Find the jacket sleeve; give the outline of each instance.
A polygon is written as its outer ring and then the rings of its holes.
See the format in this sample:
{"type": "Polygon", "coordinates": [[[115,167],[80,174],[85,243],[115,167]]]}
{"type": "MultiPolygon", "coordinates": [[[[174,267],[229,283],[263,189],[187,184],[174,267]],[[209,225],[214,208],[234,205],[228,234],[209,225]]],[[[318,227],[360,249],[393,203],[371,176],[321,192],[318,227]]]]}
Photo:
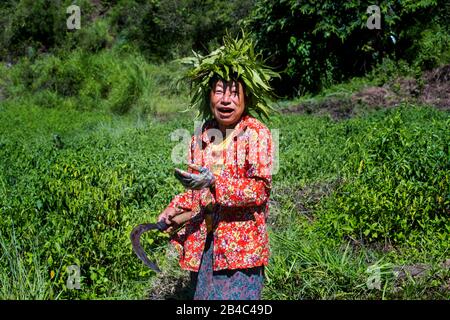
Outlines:
{"type": "MultiPolygon", "coordinates": [[[[203,189],[201,190],[188,190],[181,194],[175,196],[169,205],[169,207],[178,207],[186,210],[199,211],[199,207],[204,207],[210,204],[215,204],[214,198],[209,189],[203,189]]],[[[195,164],[202,164],[203,157],[202,153],[196,144],[198,141],[195,135],[191,139],[190,145],[188,149],[188,163],[195,164]]],[[[188,169],[189,173],[193,170],[188,169]]]]}
{"type": "Polygon", "coordinates": [[[264,204],[269,200],[272,178],[272,167],[273,163],[272,150],[272,136],[267,128],[256,130],[251,128],[247,134],[248,139],[245,145],[245,156],[246,172],[245,177],[239,178],[235,178],[224,175],[216,176],[215,189],[215,202],[221,206],[232,207],[259,206],[264,204]]]}
{"type": "Polygon", "coordinates": [[[168,206],[168,207],[175,208],[181,208],[187,210],[192,210],[193,206],[192,200],[193,198],[192,190],[189,190],[185,192],[174,197],[168,206]]]}

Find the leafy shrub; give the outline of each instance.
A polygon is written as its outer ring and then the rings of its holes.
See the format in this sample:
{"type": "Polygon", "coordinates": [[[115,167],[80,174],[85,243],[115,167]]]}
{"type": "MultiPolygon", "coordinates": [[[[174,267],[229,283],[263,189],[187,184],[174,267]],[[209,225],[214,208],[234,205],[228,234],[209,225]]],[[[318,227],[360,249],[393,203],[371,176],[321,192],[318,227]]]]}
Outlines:
{"type": "Polygon", "coordinates": [[[72,31],[73,32],[67,32],[66,37],[61,44],[61,48],[57,49],[64,52],[64,50],[81,50],[87,52],[92,52],[94,53],[104,49],[112,47],[114,38],[110,30],[110,25],[108,21],[104,19],[98,19],[85,26],[82,26],[81,29],[72,31]]]}
{"type": "Polygon", "coordinates": [[[395,79],[403,77],[411,77],[415,79],[418,83],[422,83],[423,81],[421,78],[423,73],[421,69],[418,65],[411,64],[404,60],[394,60],[389,58],[385,58],[378,64],[374,68],[367,76],[375,85],[382,86],[387,83],[391,83],[395,79]]]}
{"type": "Polygon", "coordinates": [[[80,6],[82,13],[82,21],[87,24],[89,15],[93,12],[93,6],[89,0],[76,0],[78,1],[64,0],[57,1],[49,0],[36,1],[28,0],[9,0],[1,4],[2,17],[0,20],[1,31],[0,32],[0,60],[16,61],[18,57],[25,56],[32,58],[36,57],[39,52],[48,52],[56,46],[62,45],[67,41],[67,37],[72,31],[67,29],[66,22],[68,15],[65,8],[73,4],[80,6]]]}
{"type": "Polygon", "coordinates": [[[414,44],[410,50],[410,54],[414,57],[413,64],[423,70],[429,70],[442,64],[449,63],[450,61],[450,33],[446,32],[443,28],[437,25],[432,28],[423,30],[420,34],[420,39],[414,44]]]}
{"type": "Polygon", "coordinates": [[[365,10],[374,3],[370,1],[348,1],[341,3],[334,1],[305,1],[301,2],[294,0],[285,1],[261,0],[256,3],[255,9],[245,21],[245,25],[253,32],[259,46],[269,59],[271,65],[286,71],[286,76],[276,85],[280,93],[289,95],[302,94],[306,92],[317,92],[333,83],[363,75],[383,59],[390,56],[395,60],[404,59],[411,63],[416,59],[418,49],[424,50],[424,60],[445,52],[446,46],[441,38],[448,38],[448,28],[441,27],[441,33],[430,42],[430,37],[417,47],[415,43],[422,38],[424,30],[433,30],[440,24],[447,26],[450,9],[446,1],[385,1],[379,4],[382,17],[380,30],[371,30],[366,26],[369,16],[365,10]],[[434,51],[430,54],[431,43],[438,44],[442,44],[433,47],[434,51]]]}
{"type": "Polygon", "coordinates": [[[165,68],[156,67],[149,64],[140,55],[131,53],[119,53],[115,51],[104,51],[94,54],[90,54],[83,50],[78,50],[71,53],[60,56],[51,55],[43,56],[33,62],[25,58],[8,70],[3,79],[5,86],[5,94],[10,97],[28,97],[33,103],[46,107],[55,107],[66,105],[79,110],[105,110],[120,114],[129,113],[134,107],[138,113],[151,114],[160,111],[164,111],[170,101],[178,102],[178,110],[183,109],[183,104],[187,98],[183,88],[177,89],[174,84],[178,71],[175,66],[169,65],[165,68]]]}
{"type": "Polygon", "coordinates": [[[136,47],[147,57],[165,61],[190,54],[192,50],[203,52],[209,51],[209,44],[215,45],[220,42],[227,29],[233,34],[239,31],[238,21],[247,16],[253,5],[254,0],[238,1],[234,0],[225,2],[208,0],[191,0],[185,1],[177,0],[153,1],[149,2],[132,0],[119,1],[116,6],[112,7],[108,14],[112,27],[117,35],[118,42],[131,44],[136,47]]]}
{"type": "Polygon", "coordinates": [[[190,54],[191,49],[204,52],[209,50],[208,46],[220,42],[227,29],[234,34],[239,30],[238,22],[247,16],[253,5],[254,0],[220,2],[192,0],[187,1],[173,0],[158,0],[152,1],[130,0],[113,1],[65,0],[56,1],[50,0],[37,1],[25,0],[9,0],[0,4],[1,15],[0,20],[0,60],[15,61],[21,56],[36,57],[38,53],[80,49],[90,52],[95,52],[113,46],[135,48],[146,57],[160,61],[164,61],[190,54]],[[73,3],[81,8],[81,30],[68,30],[66,26],[67,14],[65,9],[73,3]]]}
{"type": "Polygon", "coordinates": [[[347,142],[346,152],[350,157],[345,169],[348,177],[347,183],[341,186],[321,211],[322,227],[329,232],[339,237],[346,236],[361,240],[374,241],[384,240],[399,243],[413,243],[422,237],[435,235],[444,242],[449,232],[448,215],[450,207],[450,163],[448,127],[450,123],[447,117],[429,109],[418,109],[416,117],[405,108],[393,111],[385,118],[378,120],[376,125],[365,134],[347,142]],[[428,125],[420,124],[420,118],[428,120],[428,125]]]}

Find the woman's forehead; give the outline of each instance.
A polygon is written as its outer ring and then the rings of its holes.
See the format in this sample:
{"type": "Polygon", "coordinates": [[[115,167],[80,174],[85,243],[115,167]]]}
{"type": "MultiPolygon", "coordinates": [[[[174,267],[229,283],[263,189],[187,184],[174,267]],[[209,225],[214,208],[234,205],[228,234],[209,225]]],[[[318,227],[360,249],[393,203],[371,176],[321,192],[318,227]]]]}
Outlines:
{"type": "Polygon", "coordinates": [[[233,80],[227,81],[220,79],[214,82],[216,83],[213,84],[213,88],[220,87],[224,88],[229,87],[235,87],[239,84],[240,85],[239,81],[233,80]]]}

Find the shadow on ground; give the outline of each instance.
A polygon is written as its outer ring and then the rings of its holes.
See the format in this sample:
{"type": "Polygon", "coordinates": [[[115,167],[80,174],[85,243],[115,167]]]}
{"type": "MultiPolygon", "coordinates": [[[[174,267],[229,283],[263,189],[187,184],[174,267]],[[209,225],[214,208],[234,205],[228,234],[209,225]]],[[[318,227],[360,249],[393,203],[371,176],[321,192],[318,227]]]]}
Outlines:
{"type": "Polygon", "coordinates": [[[148,295],[148,299],[153,300],[192,300],[195,292],[195,288],[194,284],[190,280],[189,272],[184,272],[180,274],[178,270],[177,275],[172,275],[167,272],[163,272],[162,274],[158,275],[152,285],[148,295]]]}

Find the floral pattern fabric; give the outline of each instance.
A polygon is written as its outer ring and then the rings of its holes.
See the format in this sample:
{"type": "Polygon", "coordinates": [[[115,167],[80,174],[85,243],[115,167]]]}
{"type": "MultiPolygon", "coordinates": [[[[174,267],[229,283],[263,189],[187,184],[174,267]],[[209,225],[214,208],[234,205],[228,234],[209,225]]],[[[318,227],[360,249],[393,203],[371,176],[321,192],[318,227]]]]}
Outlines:
{"type": "Polygon", "coordinates": [[[208,189],[196,190],[188,190],[182,194],[175,196],[169,207],[180,207],[194,212],[194,217],[188,222],[182,230],[172,236],[171,243],[174,244],[180,255],[180,265],[183,269],[198,272],[208,233],[205,218],[209,213],[212,217],[213,249],[213,270],[238,269],[250,268],[267,265],[269,256],[268,237],[266,227],[266,219],[269,213],[269,199],[271,187],[272,153],[272,138],[269,129],[253,117],[247,115],[242,118],[233,131],[229,133],[224,144],[216,121],[212,120],[205,123],[200,132],[196,132],[192,138],[188,154],[189,162],[206,167],[215,173],[215,188],[212,192],[208,189]]]}

